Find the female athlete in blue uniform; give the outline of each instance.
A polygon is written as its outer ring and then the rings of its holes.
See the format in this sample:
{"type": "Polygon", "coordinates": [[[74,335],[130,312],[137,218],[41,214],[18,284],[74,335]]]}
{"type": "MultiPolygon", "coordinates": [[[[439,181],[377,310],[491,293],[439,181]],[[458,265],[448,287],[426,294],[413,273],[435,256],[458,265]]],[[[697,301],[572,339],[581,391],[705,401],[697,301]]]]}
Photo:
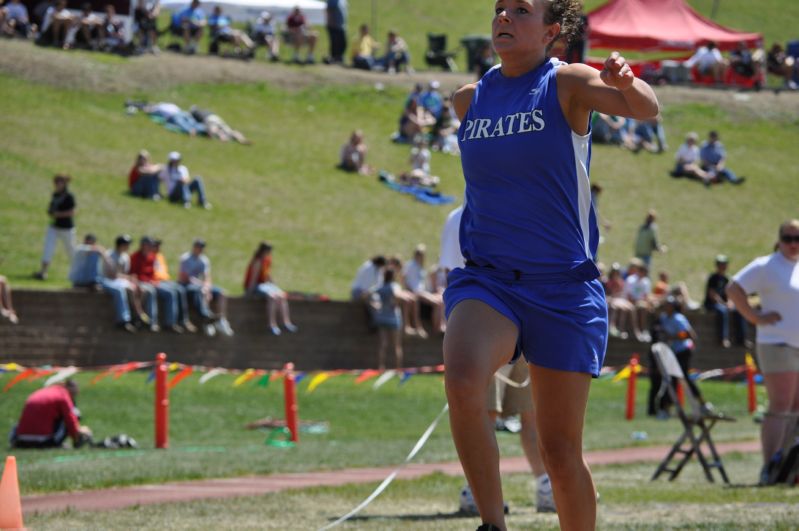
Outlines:
{"type": "Polygon", "coordinates": [[[583,64],[568,65],[547,57],[548,50],[559,35],[567,36],[578,28],[580,6],[578,0],[497,0],[492,27],[493,46],[503,62],[474,84],[463,86],[454,96],[455,109],[462,121],[459,137],[466,188],[459,243],[467,265],[450,273],[445,299],[449,320],[444,342],[447,392],[453,438],[486,529],[505,529],[497,445],[485,408],[485,395],[490,378],[500,366],[522,352],[530,365],[540,447],[552,482],[562,529],[594,529],[596,514],[595,492],[591,475],[582,455],[582,431],[591,377],[599,374],[605,352],[607,332],[606,304],[594,259],[598,241],[596,217],[592,207],[588,174],[591,153],[589,127],[591,110],[641,119],[653,117],[659,112],[653,89],[635,77],[623,58],[614,52],[607,60],[601,73],[583,64]]]}

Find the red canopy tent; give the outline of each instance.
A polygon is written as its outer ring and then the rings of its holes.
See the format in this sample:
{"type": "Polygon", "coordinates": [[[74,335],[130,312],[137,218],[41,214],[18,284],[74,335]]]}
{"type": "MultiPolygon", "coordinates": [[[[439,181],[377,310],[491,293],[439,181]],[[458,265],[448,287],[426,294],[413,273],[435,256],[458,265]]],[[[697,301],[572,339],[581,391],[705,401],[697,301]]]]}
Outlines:
{"type": "Polygon", "coordinates": [[[692,50],[709,41],[715,41],[721,50],[734,49],[741,40],[751,49],[762,43],[762,34],[740,32],[726,28],[700,15],[682,0],[612,0],[588,13],[589,39],[591,48],[652,51],[685,51],[692,50]]]}

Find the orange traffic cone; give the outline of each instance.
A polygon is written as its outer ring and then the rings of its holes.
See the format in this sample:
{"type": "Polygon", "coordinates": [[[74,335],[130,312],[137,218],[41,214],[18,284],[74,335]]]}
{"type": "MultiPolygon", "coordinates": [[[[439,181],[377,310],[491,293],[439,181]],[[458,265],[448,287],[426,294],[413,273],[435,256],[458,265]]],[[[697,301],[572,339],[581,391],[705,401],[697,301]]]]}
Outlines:
{"type": "Polygon", "coordinates": [[[14,456],[8,456],[0,483],[0,529],[24,529],[18,481],[16,460],[14,456]]]}

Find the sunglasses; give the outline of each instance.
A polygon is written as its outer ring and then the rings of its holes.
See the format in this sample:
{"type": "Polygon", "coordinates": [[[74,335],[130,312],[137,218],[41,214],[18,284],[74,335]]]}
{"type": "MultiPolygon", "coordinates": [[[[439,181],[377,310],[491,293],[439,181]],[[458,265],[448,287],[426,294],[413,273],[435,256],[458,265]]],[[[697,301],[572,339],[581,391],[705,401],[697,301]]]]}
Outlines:
{"type": "Polygon", "coordinates": [[[783,243],[788,244],[795,243],[799,243],[799,234],[795,235],[792,235],[784,234],[780,236],[780,241],[783,243]]]}

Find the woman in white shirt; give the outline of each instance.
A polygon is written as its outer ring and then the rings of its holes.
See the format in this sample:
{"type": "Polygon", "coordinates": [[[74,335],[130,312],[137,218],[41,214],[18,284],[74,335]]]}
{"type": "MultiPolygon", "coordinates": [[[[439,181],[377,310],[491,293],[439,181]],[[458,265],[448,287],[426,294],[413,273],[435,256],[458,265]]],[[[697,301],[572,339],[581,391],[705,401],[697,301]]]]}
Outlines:
{"type": "MultiPolygon", "coordinates": [[[[763,472],[768,475],[768,465],[772,458],[796,427],[799,410],[799,219],[793,219],[780,225],[777,249],[773,254],[757,258],[736,274],[727,289],[728,296],[742,316],[757,327],[757,353],[759,366],[763,375],[769,401],[769,408],[761,429],[761,440],[765,466],[763,472]],[[755,309],[749,304],[747,294],[759,294],[761,310],[755,309]]],[[[761,474],[761,482],[769,480],[761,474]]]]}
{"type": "Polygon", "coordinates": [[[676,154],[676,162],[675,167],[671,174],[674,177],[691,177],[701,179],[706,186],[711,184],[713,180],[712,176],[701,168],[699,164],[700,160],[700,154],[698,144],[698,134],[695,132],[690,132],[686,135],[685,142],[679,148],[676,154]]]}

